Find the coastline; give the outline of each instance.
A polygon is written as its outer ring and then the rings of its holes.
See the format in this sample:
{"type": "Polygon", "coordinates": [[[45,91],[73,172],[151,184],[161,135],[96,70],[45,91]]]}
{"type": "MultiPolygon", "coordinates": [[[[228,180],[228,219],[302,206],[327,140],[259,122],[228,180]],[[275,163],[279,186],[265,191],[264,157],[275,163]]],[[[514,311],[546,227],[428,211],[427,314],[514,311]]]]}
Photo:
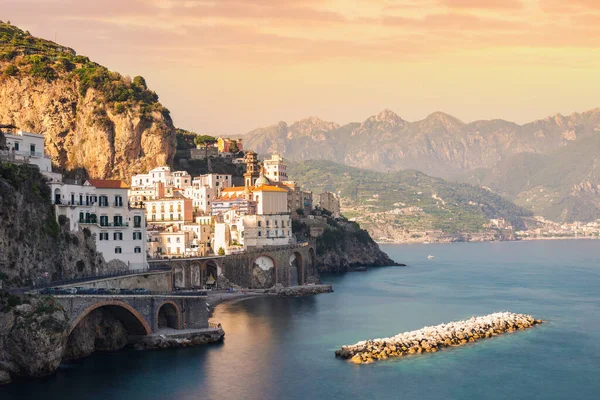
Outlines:
{"type": "Polygon", "coordinates": [[[600,237],[533,237],[535,238],[527,237],[523,237],[518,239],[510,240],[471,240],[449,241],[436,241],[432,242],[426,241],[375,241],[379,245],[391,245],[402,244],[402,245],[409,244],[440,244],[463,243],[474,243],[497,242],[517,242],[526,241],[549,240],[600,240],[600,237]]]}

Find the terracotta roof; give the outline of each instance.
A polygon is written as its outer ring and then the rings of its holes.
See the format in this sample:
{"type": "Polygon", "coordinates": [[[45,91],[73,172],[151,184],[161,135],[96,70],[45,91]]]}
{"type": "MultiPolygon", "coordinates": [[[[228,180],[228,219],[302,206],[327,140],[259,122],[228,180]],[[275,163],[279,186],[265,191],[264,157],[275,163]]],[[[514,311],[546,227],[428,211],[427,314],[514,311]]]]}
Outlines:
{"type": "Polygon", "coordinates": [[[110,180],[92,179],[88,179],[88,182],[93,186],[97,188],[116,189],[129,189],[129,186],[124,182],[120,180],[110,180]]]}
{"type": "Polygon", "coordinates": [[[259,186],[254,188],[254,191],[274,192],[282,192],[287,193],[288,191],[282,188],[276,186],[266,185],[261,185],[259,186]]]}

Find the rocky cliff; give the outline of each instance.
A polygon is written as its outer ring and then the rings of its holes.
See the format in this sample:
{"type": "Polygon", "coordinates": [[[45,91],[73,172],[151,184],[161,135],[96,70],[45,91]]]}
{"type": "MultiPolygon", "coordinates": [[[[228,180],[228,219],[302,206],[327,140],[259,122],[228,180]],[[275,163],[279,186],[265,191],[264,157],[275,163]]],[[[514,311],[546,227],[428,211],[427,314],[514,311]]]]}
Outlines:
{"type": "Polygon", "coordinates": [[[46,138],[45,150],[52,158],[53,164],[61,170],[83,177],[128,179],[132,174],[143,172],[160,165],[171,164],[175,153],[175,130],[168,110],[158,102],[158,96],[148,88],[143,77],[127,78],[91,61],[86,57],[77,56],[74,51],[51,42],[34,37],[11,25],[0,23],[0,123],[10,123],[25,131],[43,133],[46,138]]]}
{"type": "Polygon", "coordinates": [[[53,373],[59,365],[63,357],[67,342],[68,317],[62,307],[50,297],[14,296],[0,290],[0,384],[9,383],[12,376],[19,376],[40,377],[53,373]]]}
{"type": "Polygon", "coordinates": [[[317,251],[317,272],[345,272],[353,270],[359,267],[384,266],[405,266],[390,259],[388,255],[382,251],[366,230],[360,228],[359,224],[342,219],[335,219],[331,217],[324,217],[325,223],[322,227],[319,222],[305,218],[293,223],[294,234],[298,237],[304,239],[311,235],[311,227],[323,232],[316,237],[317,251]]]}
{"type": "Polygon", "coordinates": [[[62,228],[56,221],[54,207],[50,201],[51,196],[50,189],[45,183],[45,179],[36,168],[31,166],[0,163],[0,247],[0,279],[4,279],[4,285],[17,287],[49,280],[64,279],[106,272],[109,268],[101,254],[96,252],[95,243],[89,232],[85,230],[76,234],[68,232],[68,223],[62,228]]]}

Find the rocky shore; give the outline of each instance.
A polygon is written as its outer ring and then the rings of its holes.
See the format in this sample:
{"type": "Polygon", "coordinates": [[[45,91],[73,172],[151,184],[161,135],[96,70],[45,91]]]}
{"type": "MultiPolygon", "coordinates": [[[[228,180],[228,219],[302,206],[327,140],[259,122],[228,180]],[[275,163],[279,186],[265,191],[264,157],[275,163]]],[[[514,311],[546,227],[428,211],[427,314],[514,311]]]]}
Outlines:
{"type": "Polygon", "coordinates": [[[215,343],[223,340],[225,333],[219,323],[218,327],[199,330],[177,331],[167,334],[168,333],[149,335],[144,337],[134,345],[134,348],[138,350],[147,349],[157,349],[174,348],[191,347],[209,343],[215,343]]]}
{"type": "Polygon", "coordinates": [[[401,333],[393,337],[373,339],[359,342],[353,345],[344,346],[335,352],[337,357],[348,359],[357,364],[366,364],[392,357],[400,357],[413,354],[420,354],[426,352],[436,352],[441,348],[459,346],[482,339],[488,338],[508,332],[527,329],[543,322],[528,315],[505,312],[499,312],[484,316],[476,317],[467,320],[427,327],[414,331],[401,333]]]}

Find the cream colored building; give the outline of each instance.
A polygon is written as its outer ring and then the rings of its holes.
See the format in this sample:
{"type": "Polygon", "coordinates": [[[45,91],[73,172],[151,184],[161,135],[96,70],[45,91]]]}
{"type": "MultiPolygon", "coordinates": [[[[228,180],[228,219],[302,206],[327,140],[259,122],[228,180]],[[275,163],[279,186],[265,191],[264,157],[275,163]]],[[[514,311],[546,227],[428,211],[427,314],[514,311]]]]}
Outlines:
{"type": "Polygon", "coordinates": [[[339,198],[336,194],[327,191],[322,193],[318,195],[319,197],[319,206],[323,209],[330,211],[334,217],[339,218],[340,216],[340,202],[339,198]]]}
{"type": "Polygon", "coordinates": [[[192,200],[179,195],[175,197],[152,200],[148,200],[144,204],[146,212],[146,217],[149,225],[181,225],[193,221],[193,207],[192,200]]]}

